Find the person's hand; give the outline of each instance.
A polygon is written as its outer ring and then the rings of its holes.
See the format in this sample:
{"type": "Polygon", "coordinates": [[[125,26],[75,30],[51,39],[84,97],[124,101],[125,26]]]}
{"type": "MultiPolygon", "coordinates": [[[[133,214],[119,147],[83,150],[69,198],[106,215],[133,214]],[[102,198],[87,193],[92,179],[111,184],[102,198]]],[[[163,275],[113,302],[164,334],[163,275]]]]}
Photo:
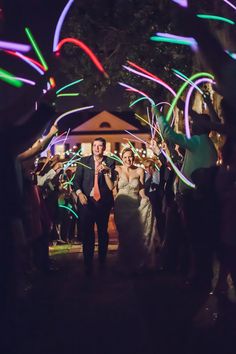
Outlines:
{"type": "Polygon", "coordinates": [[[149,146],[151,150],[152,150],[154,154],[159,155],[160,153],[160,149],[156,141],[157,140],[152,139],[150,140],[150,144],[149,146]]]}
{"type": "Polygon", "coordinates": [[[98,173],[108,174],[111,172],[111,169],[107,166],[105,162],[103,161],[98,167],[97,169],[98,173]]]}
{"type": "Polygon", "coordinates": [[[50,129],[49,134],[53,136],[57,134],[58,133],[58,129],[57,125],[52,125],[50,129]]]}
{"type": "Polygon", "coordinates": [[[88,201],[86,195],[81,192],[77,194],[78,197],[81,204],[82,205],[87,205],[88,203],[88,201]]]}

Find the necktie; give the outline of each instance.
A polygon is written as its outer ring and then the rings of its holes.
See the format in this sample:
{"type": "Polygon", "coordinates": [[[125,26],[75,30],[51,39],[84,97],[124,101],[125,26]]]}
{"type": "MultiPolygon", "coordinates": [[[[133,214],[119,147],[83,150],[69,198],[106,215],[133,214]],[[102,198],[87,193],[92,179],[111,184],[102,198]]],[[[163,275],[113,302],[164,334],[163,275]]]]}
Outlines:
{"type": "Polygon", "coordinates": [[[94,195],[93,197],[95,200],[96,201],[100,200],[101,197],[98,183],[98,173],[96,171],[96,166],[95,164],[95,169],[94,184],[94,195]]]}

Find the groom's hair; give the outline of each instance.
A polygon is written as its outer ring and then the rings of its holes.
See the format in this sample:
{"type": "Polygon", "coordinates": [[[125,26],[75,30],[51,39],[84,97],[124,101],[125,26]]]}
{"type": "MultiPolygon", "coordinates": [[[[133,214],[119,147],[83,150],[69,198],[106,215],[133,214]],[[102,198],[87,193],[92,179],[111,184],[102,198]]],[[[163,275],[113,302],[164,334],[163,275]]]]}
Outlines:
{"type": "Polygon", "coordinates": [[[97,141],[103,142],[102,143],[105,149],[106,147],[106,140],[104,138],[100,137],[99,137],[95,139],[94,138],[93,144],[96,140],[97,141]]]}

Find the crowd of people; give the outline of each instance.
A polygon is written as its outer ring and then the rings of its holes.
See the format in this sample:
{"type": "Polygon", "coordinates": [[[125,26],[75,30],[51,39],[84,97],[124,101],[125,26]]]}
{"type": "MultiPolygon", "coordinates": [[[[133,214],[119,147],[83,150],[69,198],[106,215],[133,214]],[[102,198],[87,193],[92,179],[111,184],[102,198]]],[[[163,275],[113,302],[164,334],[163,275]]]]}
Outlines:
{"type": "MultiPolygon", "coordinates": [[[[38,110],[33,111],[35,96],[31,95],[25,99],[23,107],[21,101],[1,114],[0,138],[1,152],[1,182],[3,195],[0,216],[1,243],[0,258],[1,304],[12,302],[13,298],[23,296],[29,281],[29,275],[36,269],[44,274],[50,271],[51,267],[48,249],[50,240],[56,239],[59,231],[60,238],[66,242],[74,237],[76,229],[83,248],[85,274],[91,276],[94,267],[95,223],[97,227],[98,239],[98,256],[100,269],[105,269],[109,242],[108,227],[109,215],[113,209],[119,238],[118,259],[117,268],[119,272],[131,275],[153,270],[166,270],[184,275],[190,285],[206,289],[207,293],[212,290],[213,262],[216,257],[221,267],[218,284],[214,291],[222,296],[226,296],[225,288],[228,273],[236,285],[236,248],[234,208],[235,202],[236,161],[235,136],[235,83],[234,76],[236,64],[226,53],[204,24],[187,8],[180,8],[175,6],[187,34],[196,39],[205,64],[215,75],[218,90],[223,97],[221,102],[223,118],[223,122],[213,116],[208,96],[209,113],[199,114],[190,110],[192,138],[188,138],[182,133],[176,133],[163,116],[154,108],[163,141],[152,140],[148,143],[156,158],[142,161],[144,168],[137,165],[133,149],[127,147],[122,150],[121,155],[122,163],[116,165],[114,160],[104,154],[107,142],[100,136],[92,142],[92,154],[81,158],[74,172],[71,167],[67,170],[57,156],[43,158],[39,158],[35,167],[35,158],[48,147],[51,140],[58,132],[58,126],[53,124],[55,112],[52,104],[54,96],[53,89],[41,97],[42,85],[37,86],[38,110]],[[216,164],[220,157],[209,135],[212,130],[225,135],[225,142],[221,152],[221,164],[216,164]],[[175,174],[173,166],[164,156],[163,152],[168,154],[190,183],[175,174]],[[51,127],[47,135],[38,140],[49,121],[51,127]],[[19,112],[28,111],[24,116],[19,112]],[[186,15],[191,21],[185,21],[186,15]]],[[[180,101],[178,107],[181,111],[185,103],[180,101]]]]}

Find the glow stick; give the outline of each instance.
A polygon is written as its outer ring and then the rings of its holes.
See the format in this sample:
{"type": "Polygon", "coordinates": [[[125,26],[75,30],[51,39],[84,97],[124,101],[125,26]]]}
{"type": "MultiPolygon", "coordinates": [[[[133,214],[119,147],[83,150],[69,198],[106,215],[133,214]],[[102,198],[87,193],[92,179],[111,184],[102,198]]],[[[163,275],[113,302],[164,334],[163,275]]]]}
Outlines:
{"type": "Polygon", "coordinates": [[[148,100],[150,103],[150,100],[145,96],[143,97],[142,97],[132,102],[129,106],[129,108],[130,108],[140,101],[143,100],[148,100]]]}
{"type": "Polygon", "coordinates": [[[25,31],[29,40],[31,43],[33,48],[41,63],[46,71],[48,70],[48,67],[46,62],[36,42],[29,28],[25,28],[25,31]]]}
{"type": "Polygon", "coordinates": [[[131,86],[121,82],[118,82],[118,84],[124,87],[129,89],[130,90],[134,92],[136,92],[147,98],[152,105],[155,105],[155,102],[146,94],[144,92],[137,89],[131,86]]]}
{"type": "Polygon", "coordinates": [[[64,44],[69,43],[71,43],[75,45],[80,47],[90,58],[98,69],[100,71],[107,77],[108,77],[108,75],[105,71],[102,65],[96,56],[86,44],[81,41],[74,38],[65,38],[59,42],[57,46],[56,51],[60,51],[60,50],[64,44]]]}
{"type": "Polygon", "coordinates": [[[136,116],[141,120],[143,121],[154,129],[160,136],[162,140],[164,140],[162,136],[161,131],[157,129],[154,125],[151,124],[143,118],[136,113],[135,112],[135,116],[136,116]]]}
{"type": "Polygon", "coordinates": [[[186,0],[171,0],[174,2],[183,7],[188,7],[188,1],[186,0]]]}
{"type": "Polygon", "coordinates": [[[125,69],[138,75],[144,77],[157,83],[163,86],[167,89],[175,96],[176,94],[175,92],[171,87],[161,80],[159,80],[153,77],[150,77],[150,76],[143,73],[137,71],[124,65],[123,66],[125,69]]]}
{"type": "Polygon", "coordinates": [[[55,31],[54,35],[53,46],[53,51],[54,53],[57,49],[57,46],[59,41],[61,29],[65,18],[71,6],[74,1],[75,0],[69,0],[65,7],[64,8],[58,20],[55,31]]]}
{"type": "Polygon", "coordinates": [[[31,47],[30,45],[16,43],[3,41],[0,41],[0,49],[3,50],[1,49],[6,50],[4,49],[15,51],[26,52],[30,51],[31,47]]]}
{"type": "MultiPolygon", "coordinates": [[[[184,111],[185,119],[185,130],[187,138],[190,139],[191,137],[189,125],[189,118],[188,120],[189,112],[189,107],[191,95],[195,87],[193,86],[191,86],[186,96],[185,107],[184,111]]],[[[195,83],[197,85],[204,82],[208,82],[212,84],[213,82],[213,80],[206,78],[200,78],[202,79],[198,79],[195,83]]]]}
{"type": "Polygon", "coordinates": [[[188,37],[184,36],[175,35],[168,33],[157,32],[156,35],[159,37],[163,38],[167,38],[179,41],[182,41],[187,43],[196,50],[198,47],[197,41],[192,37],[188,37]]]}
{"type": "Polygon", "coordinates": [[[133,134],[127,130],[124,130],[125,132],[134,137],[138,140],[145,144],[147,144],[145,143],[147,142],[133,134]]]}
{"type": "Polygon", "coordinates": [[[21,59],[35,69],[40,75],[44,75],[44,70],[43,66],[41,69],[41,64],[31,58],[28,57],[18,52],[4,51],[7,53],[15,56],[21,59]]]}
{"type": "Polygon", "coordinates": [[[73,82],[62,87],[56,91],[56,94],[58,94],[62,91],[69,87],[74,85],[84,80],[85,79],[78,79],[80,80],[73,81],[73,82]]]}
{"type": "Polygon", "coordinates": [[[68,138],[68,136],[70,132],[70,127],[68,130],[64,141],[63,144],[65,144],[65,143],[68,138]]]}
{"type": "Polygon", "coordinates": [[[121,163],[122,165],[123,163],[122,159],[120,159],[116,154],[112,153],[111,154],[109,157],[121,163]]]}
{"type": "Polygon", "coordinates": [[[183,175],[181,171],[177,168],[170,157],[171,156],[168,156],[162,148],[160,150],[167,160],[171,165],[175,172],[184,184],[185,184],[190,187],[194,189],[196,188],[196,185],[194,184],[183,175]]]}
{"type": "Polygon", "coordinates": [[[151,35],[150,40],[157,42],[160,42],[176,44],[183,45],[191,46],[194,44],[191,41],[187,40],[178,39],[172,38],[162,37],[156,36],[152,36],[151,35]]]}
{"type": "MultiPolygon", "coordinates": [[[[152,126],[154,122],[154,115],[152,115],[152,123],[150,120],[149,109],[148,106],[146,110],[147,112],[147,117],[150,124],[151,122],[152,126]]],[[[151,133],[152,140],[154,138],[155,132],[152,127],[150,127],[151,133]]]]}
{"type": "Polygon", "coordinates": [[[222,21],[227,23],[233,25],[236,23],[230,19],[227,19],[229,18],[214,15],[202,14],[197,14],[197,17],[203,19],[207,19],[211,20],[222,21]]]}
{"type": "Polygon", "coordinates": [[[226,50],[225,51],[231,58],[236,59],[236,53],[231,53],[230,51],[226,50]]]}
{"type": "MultiPolygon", "coordinates": [[[[80,154],[81,150],[80,148],[71,159],[67,162],[65,166],[66,166],[67,169],[68,167],[69,166],[74,162],[75,162],[74,159],[80,154]]],[[[80,156],[80,158],[75,161],[79,161],[81,158],[80,156]]]]}
{"type": "MultiPolygon", "coordinates": [[[[165,105],[163,104],[171,106],[172,105],[168,102],[162,101],[164,102],[160,102],[157,104],[156,105],[157,108],[159,105],[165,105]]],[[[174,116],[174,112],[171,114],[173,114],[173,118],[171,124],[170,125],[172,126],[174,122],[175,118],[174,116]]]]}
{"type": "Polygon", "coordinates": [[[16,79],[12,74],[5,70],[1,68],[0,69],[0,79],[13,86],[17,87],[18,88],[23,86],[21,85],[23,85],[21,81],[16,79]]]}
{"type": "Polygon", "coordinates": [[[58,206],[61,208],[64,208],[71,212],[78,220],[78,215],[74,212],[75,211],[70,208],[64,205],[59,204],[58,206]]]}
{"type": "Polygon", "coordinates": [[[57,94],[57,97],[74,97],[79,96],[79,93],[66,93],[62,94],[57,94]]]}
{"type": "Polygon", "coordinates": [[[89,109],[95,107],[93,106],[85,106],[87,107],[83,107],[68,111],[59,116],[56,120],[54,124],[56,125],[62,118],[68,115],[81,111],[89,109]]]}
{"type": "Polygon", "coordinates": [[[32,86],[35,86],[36,82],[31,80],[19,77],[15,77],[15,79],[28,84],[32,86]]]}
{"type": "Polygon", "coordinates": [[[223,1],[233,8],[235,10],[236,10],[236,6],[231,3],[231,2],[227,0],[223,0],[223,1]]]}
{"type": "Polygon", "coordinates": [[[128,142],[131,148],[135,155],[137,155],[141,160],[141,157],[133,145],[129,140],[128,142]]]}
{"type": "MultiPolygon", "coordinates": [[[[175,106],[178,100],[184,91],[186,87],[187,87],[189,83],[187,82],[185,82],[180,88],[176,96],[173,100],[167,114],[166,118],[167,122],[169,121],[172,114],[175,106]]],[[[193,75],[188,79],[192,81],[200,77],[204,77],[204,76],[209,78],[214,79],[213,75],[210,74],[205,72],[200,72],[202,73],[198,73],[193,75]]]]}
{"type": "Polygon", "coordinates": [[[191,86],[194,86],[203,96],[203,91],[191,80],[185,75],[179,71],[175,69],[172,69],[172,70],[176,75],[177,76],[183,80],[188,82],[191,86]]]}

